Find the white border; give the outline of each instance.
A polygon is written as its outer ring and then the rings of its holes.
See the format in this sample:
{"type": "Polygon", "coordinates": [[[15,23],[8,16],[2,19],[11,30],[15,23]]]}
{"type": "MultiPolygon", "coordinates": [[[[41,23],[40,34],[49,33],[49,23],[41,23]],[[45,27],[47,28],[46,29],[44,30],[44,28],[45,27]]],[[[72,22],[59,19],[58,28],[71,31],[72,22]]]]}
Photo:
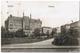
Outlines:
{"type": "MultiPolygon", "coordinates": [[[[80,0],[15,0],[18,1],[80,1],[80,0]]],[[[1,3],[1,1],[15,1],[13,0],[0,0],[0,5],[1,3]]],[[[0,20],[0,36],[1,34],[1,18],[0,20]]],[[[1,17],[1,4],[0,6],[0,19],[1,17]]],[[[45,52],[48,53],[55,53],[55,52],[45,52]]],[[[28,52],[29,53],[37,53],[35,52],[28,52]]],[[[36,52],[39,53],[44,53],[42,52],[36,52]]],[[[79,52],[75,52],[73,53],[77,53],[79,52]]],[[[56,53],[59,53],[57,51],[56,53]]],[[[0,38],[1,39],[1,35],[0,38]]],[[[0,41],[1,44],[1,40],[0,41]]],[[[1,48],[0,49],[1,52],[1,48]]],[[[5,53],[5,52],[4,51],[4,53],[5,53]]],[[[6,51],[6,53],[7,53],[7,52],[6,51]]],[[[9,53],[9,52],[8,51],[8,53],[9,53]]],[[[10,53],[11,53],[11,52],[10,51],[10,53]]],[[[16,53],[16,52],[15,51],[15,53],[16,53]]],[[[19,53],[20,53],[20,52],[19,51],[19,53]]],[[[21,53],[22,53],[22,52],[21,51],[21,53]]],[[[61,51],[61,53],[62,53],[62,52],[61,51]]],[[[66,52],[65,51],[65,53],[66,53],[66,52]]],[[[70,53],[71,53],[71,52],[70,51],[70,53]]],[[[1,47],[1,45],[0,46],[1,47]]],[[[27,52],[26,52],[26,53],[27,53],[27,52]]]]}

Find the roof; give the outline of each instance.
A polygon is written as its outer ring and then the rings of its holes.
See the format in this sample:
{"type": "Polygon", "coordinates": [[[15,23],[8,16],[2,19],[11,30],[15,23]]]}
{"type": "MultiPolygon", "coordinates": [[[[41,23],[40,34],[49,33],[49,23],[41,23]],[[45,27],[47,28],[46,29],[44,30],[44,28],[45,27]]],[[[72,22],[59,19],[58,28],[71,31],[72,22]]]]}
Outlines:
{"type": "Polygon", "coordinates": [[[30,19],[29,16],[19,17],[10,15],[8,18],[9,19],[20,20],[25,19],[23,20],[31,20],[31,22],[35,22],[38,23],[38,22],[42,23],[43,22],[39,19],[31,19],[33,18],[30,19]]]}
{"type": "Polygon", "coordinates": [[[80,23],[80,20],[72,23],[70,24],[80,23]]]}

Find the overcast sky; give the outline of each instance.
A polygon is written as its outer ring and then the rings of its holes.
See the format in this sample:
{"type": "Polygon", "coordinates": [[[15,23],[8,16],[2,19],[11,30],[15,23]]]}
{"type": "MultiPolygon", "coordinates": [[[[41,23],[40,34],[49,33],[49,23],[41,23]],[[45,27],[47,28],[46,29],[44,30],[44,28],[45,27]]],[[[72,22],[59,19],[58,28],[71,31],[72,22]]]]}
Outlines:
{"type": "Polygon", "coordinates": [[[1,6],[1,16],[2,14],[1,18],[2,16],[1,21],[1,25],[4,25],[4,21],[6,20],[10,13],[11,14],[15,16],[20,16],[21,17],[23,13],[23,11],[25,16],[29,16],[31,12],[32,15],[32,18],[37,19],[41,19],[42,21],[42,26],[54,27],[58,27],[64,24],[72,23],[71,22],[72,19],[74,22],[78,20],[79,20],[79,2],[77,1],[16,1],[18,2],[14,1],[9,1],[7,2],[5,1],[0,2],[2,3],[1,6]],[[13,5],[10,7],[6,7],[9,5],[13,5]],[[50,6],[55,6],[53,7],[48,7],[50,6]]]}

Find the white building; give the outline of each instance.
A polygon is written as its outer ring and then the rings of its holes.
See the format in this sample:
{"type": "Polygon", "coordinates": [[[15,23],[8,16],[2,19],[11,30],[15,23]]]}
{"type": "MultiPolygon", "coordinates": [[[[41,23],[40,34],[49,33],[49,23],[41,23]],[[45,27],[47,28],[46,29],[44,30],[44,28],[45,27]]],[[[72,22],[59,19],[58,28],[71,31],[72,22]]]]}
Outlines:
{"type": "Polygon", "coordinates": [[[50,35],[52,31],[52,28],[50,27],[42,27],[42,31],[45,35],[48,31],[49,33],[50,35]]]}

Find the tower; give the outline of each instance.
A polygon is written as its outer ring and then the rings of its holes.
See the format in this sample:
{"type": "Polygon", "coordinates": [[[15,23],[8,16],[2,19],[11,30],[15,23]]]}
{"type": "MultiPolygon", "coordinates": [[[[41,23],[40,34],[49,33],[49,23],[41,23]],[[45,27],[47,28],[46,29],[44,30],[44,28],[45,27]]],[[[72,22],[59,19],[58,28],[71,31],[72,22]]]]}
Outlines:
{"type": "Polygon", "coordinates": [[[30,35],[30,30],[31,32],[30,27],[31,17],[31,13],[30,12],[29,24],[29,37],[30,35]]]}
{"type": "Polygon", "coordinates": [[[23,13],[22,24],[22,32],[23,30],[23,23],[24,15],[24,11],[23,13]]]}

